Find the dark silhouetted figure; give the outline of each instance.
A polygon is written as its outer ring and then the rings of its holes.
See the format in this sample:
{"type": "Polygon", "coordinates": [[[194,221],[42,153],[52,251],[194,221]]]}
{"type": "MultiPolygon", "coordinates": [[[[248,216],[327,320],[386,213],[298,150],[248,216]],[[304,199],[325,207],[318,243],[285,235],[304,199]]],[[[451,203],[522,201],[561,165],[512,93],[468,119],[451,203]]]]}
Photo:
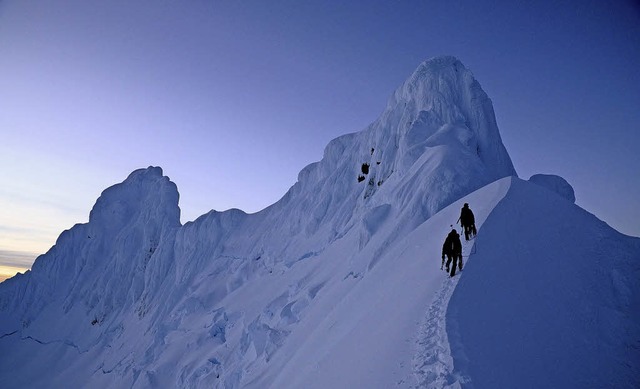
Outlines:
{"type": "Polygon", "coordinates": [[[473,213],[469,207],[468,203],[465,203],[461,211],[460,217],[458,220],[463,228],[464,229],[465,239],[468,241],[470,238],[475,236],[477,232],[475,225],[475,218],[473,213]]]}
{"type": "Polygon", "coordinates": [[[458,266],[461,271],[463,266],[462,257],[462,246],[459,235],[455,229],[453,229],[447,236],[443,245],[442,252],[442,263],[444,264],[445,254],[447,257],[446,270],[449,274],[450,271],[450,276],[453,277],[456,271],[456,266],[458,266]],[[453,260],[453,264],[451,267],[450,265],[453,260]]]}

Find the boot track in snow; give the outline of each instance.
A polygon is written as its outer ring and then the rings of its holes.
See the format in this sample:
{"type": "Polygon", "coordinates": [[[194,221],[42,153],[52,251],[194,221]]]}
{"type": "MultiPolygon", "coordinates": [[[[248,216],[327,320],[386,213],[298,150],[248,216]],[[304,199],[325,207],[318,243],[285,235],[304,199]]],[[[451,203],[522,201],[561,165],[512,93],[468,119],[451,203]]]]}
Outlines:
{"type": "Polygon", "coordinates": [[[426,314],[425,319],[420,328],[416,345],[417,350],[412,362],[415,378],[417,383],[416,388],[461,388],[463,384],[469,382],[469,378],[455,374],[446,327],[446,314],[449,301],[458,282],[460,277],[447,277],[443,282],[426,314]]]}

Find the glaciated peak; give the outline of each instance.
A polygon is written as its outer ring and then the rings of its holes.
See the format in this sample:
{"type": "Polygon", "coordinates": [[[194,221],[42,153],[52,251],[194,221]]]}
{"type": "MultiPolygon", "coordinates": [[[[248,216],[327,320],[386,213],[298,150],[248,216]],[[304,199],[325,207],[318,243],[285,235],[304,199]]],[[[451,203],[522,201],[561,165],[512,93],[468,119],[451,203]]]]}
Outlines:
{"type": "Polygon", "coordinates": [[[90,213],[89,223],[76,225],[59,236],[54,246],[45,254],[38,257],[29,273],[16,282],[0,286],[0,311],[11,311],[12,315],[9,321],[0,320],[0,332],[21,328],[34,338],[46,343],[66,339],[65,344],[73,344],[79,350],[104,339],[104,333],[114,333],[122,326],[123,312],[130,313],[137,309],[138,315],[145,313],[144,297],[160,283],[174,262],[170,254],[180,223],[179,195],[175,184],[157,166],[133,171],[126,180],[103,191],[90,213]],[[45,319],[31,323],[34,317],[48,318],[50,312],[75,319],[52,321],[45,319]],[[87,331],[87,327],[93,327],[93,331],[87,331]]]}
{"type": "Polygon", "coordinates": [[[512,162],[502,143],[495,117],[492,102],[468,69],[456,57],[444,56],[428,60],[419,65],[409,78],[392,95],[384,112],[374,125],[378,133],[377,138],[394,137],[402,149],[400,153],[411,156],[403,166],[410,166],[426,149],[437,145],[431,137],[435,134],[441,139],[461,138],[465,154],[477,156],[485,166],[493,180],[506,176],[516,175],[512,162]],[[452,130],[454,134],[444,135],[447,129],[452,130]]]}
{"type": "Polygon", "coordinates": [[[419,110],[432,110],[434,102],[444,100],[448,103],[460,104],[463,97],[474,97],[484,99],[488,98],[471,73],[457,58],[450,56],[443,56],[430,59],[420,64],[412,74],[395,93],[391,100],[390,105],[401,102],[415,104],[419,110]]]}
{"type": "MultiPolygon", "coordinates": [[[[638,353],[624,355],[627,339],[637,339],[630,301],[637,289],[629,276],[640,242],[609,233],[610,228],[552,194],[508,180],[491,181],[515,173],[499,135],[491,103],[469,71],[454,57],[441,57],[424,62],[397,91],[382,116],[365,130],[334,139],[327,147],[322,160],[301,170],[298,182],[278,203],[254,215],[235,210],[209,213],[179,228],[178,191],[158,167],[136,170],[126,180],[105,190],[92,210],[89,223],[77,225],[61,235],[54,247],[35,262],[32,272],[0,286],[0,354],[16,358],[0,358],[0,379],[6,387],[365,387],[410,384],[413,365],[417,386],[441,386],[452,377],[470,377],[479,387],[489,375],[453,369],[456,347],[449,347],[449,322],[461,330],[477,316],[487,320],[489,333],[500,334],[505,319],[495,320],[493,313],[506,302],[526,320],[527,307],[520,302],[537,300],[536,288],[521,288],[522,280],[545,280],[536,274],[559,274],[579,292],[593,285],[613,285],[615,289],[596,289],[604,304],[585,305],[584,313],[613,312],[609,334],[633,330],[610,347],[593,336],[602,332],[598,325],[577,333],[578,340],[594,338],[595,352],[588,369],[607,359],[619,367],[638,353]],[[465,201],[472,205],[482,245],[464,241],[465,266],[464,277],[471,276],[460,291],[437,269],[443,240],[465,201]],[[585,261],[604,242],[612,246],[599,251],[625,254],[614,266],[597,256],[585,261]],[[568,248],[559,232],[580,223],[576,249],[568,248]],[[612,268],[608,283],[590,269],[595,262],[612,268]],[[492,296],[480,310],[468,303],[480,291],[492,296]],[[559,254],[572,272],[554,272],[559,254]],[[504,240],[504,231],[518,231],[525,239],[504,240]],[[519,260],[516,277],[502,275],[515,271],[503,263],[519,260]],[[468,317],[449,315],[462,306],[468,317]],[[375,344],[378,354],[361,344],[375,344]],[[332,363],[351,360],[366,362],[354,364],[332,363]],[[559,219],[548,224],[549,215],[559,219]],[[416,344],[405,341],[410,334],[416,344]],[[617,305],[631,308],[615,311],[617,305]]],[[[493,345],[480,340],[463,345],[482,360],[493,345]]],[[[476,364],[478,371],[501,364],[500,357],[513,355],[497,348],[490,363],[476,364]]],[[[558,293],[547,293],[556,305],[541,300],[539,307],[563,308],[577,301],[554,299],[558,293]]],[[[542,358],[528,376],[539,376],[558,359],[542,358]]],[[[538,347],[543,356],[558,355],[570,362],[576,353],[563,353],[564,342],[550,355],[547,347],[538,347]]],[[[629,382],[635,371],[612,370],[620,383],[629,382]]],[[[573,370],[566,382],[585,376],[584,371],[573,370]]],[[[575,324],[577,316],[571,313],[561,324],[575,324]]],[[[531,327],[521,320],[518,335],[531,327]]],[[[555,184],[556,179],[540,177],[543,184],[555,184]]],[[[550,331],[534,333],[536,342],[550,331]]],[[[568,338],[560,331],[552,332],[557,339],[568,338]]],[[[536,354],[527,351],[518,362],[536,354]]],[[[521,349],[538,344],[523,342],[521,349]]],[[[478,334],[471,325],[467,334],[478,334]]]]}
{"type": "Polygon", "coordinates": [[[138,169],[132,172],[127,178],[127,180],[134,180],[136,179],[141,180],[150,179],[152,180],[164,177],[163,176],[163,171],[161,167],[153,166],[148,166],[150,167],[138,169]]]}
{"type": "Polygon", "coordinates": [[[439,70],[445,70],[453,68],[458,68],[466,70],[465,66],[462,63],[459,59],[454,56],[447,55],[440,56],[434,57],[423,62],[417,68],[416,72],[420,72],[422,70],[432,73],[439,70]]]}
{"type": "Polygon", "coordinates": [[[146,216],[156,215],[173,225],[180,225],[180,210],[178,206],[179,195],[176,185],[164,176],[161,167],[151,167],[135,170],[122,183],[114,185],[104,190],[94,206],[90,214],[90,222],[96,224],[103,224],[112,228],[119,228],[132,219],[136,219],[142,214],[146,216]]]}

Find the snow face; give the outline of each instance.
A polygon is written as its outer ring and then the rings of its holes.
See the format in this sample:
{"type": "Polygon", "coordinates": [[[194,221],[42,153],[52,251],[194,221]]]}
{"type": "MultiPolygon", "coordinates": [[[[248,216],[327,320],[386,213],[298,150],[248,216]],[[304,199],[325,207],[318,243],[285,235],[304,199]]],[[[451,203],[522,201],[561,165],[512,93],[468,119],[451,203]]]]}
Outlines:
{"type": "Polygon", "coordinates": [[[429,143],[429,137],[439,131],[446,132],[445,128],[455,128],[459,139],[466,147],[466,151],[477,156],[488,168],[494,180],[509,175],[516,175],[510,159],[501,141],[491,101],[471,73],[460,61],[453,57],[439,57],[421,64],[409,78],[393,95],[381,119],[396,126],[404,136],[405,152],[413,148],[421,149],[429,143]]]}
{"type": "Polygon", "coordinates": [[[96,343],[105,334],[99,331],[87,331],[86,323],[96,326],[121,314],[135,309],[143,297],[143,292],[158,279],[156,273],[161,266],[155,266],[160,255],[155,251],[166,242],[173,242],[175,234],[180,225],[177,188],[168,178],[163,176],[161,168],[151,168],[134,171],[123,183],[107,188],[97,201],[90,214],[89,223],[77,225],[61,234],[56,243],[48,252],[37,259],[31,271],[14,282],[0,284],[0,309],[12,312],[5,320],[23,329],[22,336],[35,338],[42,342],[52,342],[61,339],[75,347],[85,348],[96,343]],[[69,319],[60,320],[60,315],[69,319]]]}
{"type": "MultiPolygon", "coordinates": [[[[477,369],[492,369],[478,358],[472,368],[465,368],[463,346],[475,351],[472,337],[454,327],[457,283],[474,276],[475,257],[482,252],[500,252],[502,241],[482,227],[509,194],[515,172],[500,139],[490,101],[470,73],[452,56],[427,61],[394,93],[381,117],[362,131],[333,139],[326,148],[323,159],[302,169],[297,182],[279,202],[251,216],[239,210],[212,211],[183,226],[179,225],[178,191],[158,167],[135,171],[122,183],[105,190],[91,212],[90,221],[64,232],[50,251],[39,257],[30,273],[0,283],[0,357],[0,379],[5,387],[132,387],[136,388],[249,387],[398,387],[462,385],[486,379],[477,369]],[[465,260],[470,264],[458,278],[450,279],[439,269],[442,241],[458,217],[463,202],[468,202],[475,214],[482,246],[464,241],[465,260]]],[[[623,272],[614,280],[632,308],[637,300],[636,288],[623,272]]],[[[551,192],[536,187],[543,202],[561,199],[551,192]]],[[[515,244],[513,255],[534,262],[528,251],[515,244]]],[[[525,203],[532,199],[515,191],[511,201],[525,203]]],[[[624,242],[629,253],[638,257],[638,247],[624,242]]],[[[574,215],[562,207],[575,207],[563,200],[558,213],[574,215]]],[[[614,247],[621,236],[607,232],[614,247]]]]}
{"type": "Polygon", "coordinates": [[[539,185],[557,193],[558,194],[573,203],[575,203],[575,196],[573,188],[565,179],[561,177],[556,175],[537,174],[530,177],[529,181],[535,184],[539,185]]]}
{"type": "Polygon", "coordinates": [[[640,382],[640,369],[635,361],[640,360],[640,352],[636,346],[640,338],[640,239],[623,236],[589,213],[547,190],[520,180],[514,180],[505,198],[493,209],[476,240],[477,248],[451,298],[447,314],[447,329],[458,376],[469,376],[476,388],[525,387],[637,387],[640,382]]]}

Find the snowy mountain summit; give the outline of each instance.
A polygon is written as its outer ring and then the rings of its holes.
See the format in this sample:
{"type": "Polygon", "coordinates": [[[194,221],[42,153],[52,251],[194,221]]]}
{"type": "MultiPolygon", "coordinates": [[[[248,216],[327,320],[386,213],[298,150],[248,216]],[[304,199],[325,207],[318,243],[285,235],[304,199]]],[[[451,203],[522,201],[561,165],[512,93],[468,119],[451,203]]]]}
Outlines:
{"type": "Polygon", "coordinates": [[[136,170],[123,182],[104,190],[86,222],[62,233],[53,247],[37,259],[31,271],[0,283],[0,381],[3,387],[180,388],[246,388],[639,387],[640,286],[639,282],[640,239],[622,235],[576,205],[572,187],[561,177],[537,175],[528,182],[518,179],[499,134],[491,101],[469,71],[453,56],[426,60],[392,95],[382,115],[364,130],[336,138],[327,145],[322,160],[302,169],[295,184],[278,202],[253,215],[234,209],[223,212],[212,211],[181,226],[177,187],[157,167],[136,170]],[[475,214],[478,236],[463,243],[464,270],[452,279],[440,269],[442,241],[456,221],[463,203],[469,203],[475,214]]]}

